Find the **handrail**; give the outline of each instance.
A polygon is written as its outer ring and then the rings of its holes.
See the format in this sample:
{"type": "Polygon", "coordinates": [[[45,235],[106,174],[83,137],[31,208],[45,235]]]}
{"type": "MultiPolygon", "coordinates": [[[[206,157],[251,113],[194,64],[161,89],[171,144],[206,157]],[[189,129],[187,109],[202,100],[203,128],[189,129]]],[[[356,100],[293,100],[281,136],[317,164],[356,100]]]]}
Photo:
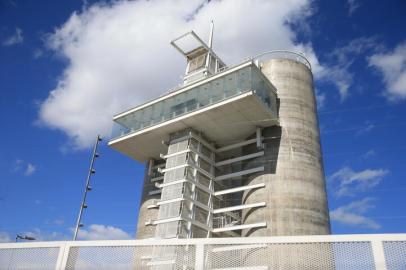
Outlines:
{"type": "Polygon", "coordinates": [[[255,60],[259,59],[259,58],[269,54],[285,54],[284,57],[275,57],[275,59],[281,58],[284,59],[289,59],[294,60],[301,63],[305,65],[311,70],[312,70],[311,65],[307,58],[305,57],[303,53],[299,53],[287,50],[271,50],[273,51],[269,51],[261,53],[250,59],[255,60]]]}

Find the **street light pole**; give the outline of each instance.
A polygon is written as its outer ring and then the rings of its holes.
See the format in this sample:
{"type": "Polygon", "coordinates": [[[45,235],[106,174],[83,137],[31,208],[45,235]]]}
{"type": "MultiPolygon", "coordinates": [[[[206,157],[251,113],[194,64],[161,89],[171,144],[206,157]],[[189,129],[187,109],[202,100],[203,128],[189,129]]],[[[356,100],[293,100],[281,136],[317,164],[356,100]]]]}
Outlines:
{"type": "Polygon", "coordinates": [[[95,173],[96,172],[93,167],[94,162],[96,158],[100,156],[97,152],[98,145],[101,140],[102,140],[100,136],[98,135],[93,149],[93,153],[90,165],[89,171],[87,176],[84,194],[80,208],[80,209],[74,233],[73,241],[76,241],[78,233],[80,227],[83,227],[83,224],[81,222],[83,211],[83,209],[87,208],[86,200],[88,191],[91,191],[90,181],[91,175],[95,173]]]}

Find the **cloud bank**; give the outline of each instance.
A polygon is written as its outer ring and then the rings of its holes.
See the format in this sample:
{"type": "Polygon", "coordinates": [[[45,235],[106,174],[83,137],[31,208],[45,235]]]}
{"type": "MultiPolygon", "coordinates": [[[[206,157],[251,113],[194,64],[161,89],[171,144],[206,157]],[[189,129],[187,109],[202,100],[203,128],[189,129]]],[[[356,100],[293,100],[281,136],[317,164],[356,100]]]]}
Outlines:
{"type": "Polygon", "coordinates": [[[347,225],[366,228],[371,229],[379,229],[381,226],[372,219],[369,218],[364,215],[367,211],[375,207],[373,203],[375,199],[371,198],[364,198],[364,199],[352,202],[346,205],[340,207],[330,212],[330,216],[331,220],[347,225]]]}
{"type": "Polygon", "coordinates": [[[369,59],[369,65],[376,68],[382,73],[386,89],[385,93],[389,100],[393,101],[406,99],[406,40],[404,42],[398,45],[393,51],[386,53],[380,53],[372,55],[369,59]]]}
{"type": "Polygon", "coordinates": [[[31,163],[32,162],[27,162],[21,159],[17,159],[14,163],[12,168],[12,172],[15,173],[21,173],[26,176],[30,176],[34,174],[37,170],[37,166],[31,163]]]}
{"type": "Polygon", "coordinates": [[[355,192],[362,191],[372,188],[378,185],[381,181],[390,171],[383,169],[367,169],[360,171],[355,171],[348,167],[343,167],[343,168],[334,173],[328,177],[328,180],[333,187],[335,191],[334,193],[337,197],[354,195],[355,192]]]}
{"type": "Polygon", "coordinates": [[[296,43],[296,33],[292,30],[292,24],[299,21],[304,25],[307,17],[311,15],[310,0],[267,1],[263,0],[248,1],[236,0],[212,1],[180,1],[175,5],[170,1],[122,1],[107,3],[99,3],[86,7],[80,12],[74,12],[65,23],[50,34],[47,44],[50,49],[68,61],[67,65],[56,86],[42,103],[39,112],[39,122],[48,127],[62,131],[68,136],[71,147],[79,149],[89,147],[97,134],[109,136],[112,130],[112,116],[122,111],[158,96],[178,84],[185,67],[185,61],[181,55],[169,45],[170,40],[193,28],[203,39],[207,39],[210,19],[215,21],[214,50],[228,65],[237,63],[249,56],[273,49],[285,49],[305,52],[312,64],[316,78],[323,73],[323,68],[318,62],[310,43],[296,43]]]}
{"type": "Polygon", "coordinates": [[[336,86],[339,91],[341,101],[344,101],[349,95],[349,88],[353,85],[354,81],[354,71],[351,69],[355,62],[359,57],[357,56],[367,53],[372,53],[377,51],[380,47],[379,42],[373,37],[360,37],[350,41],[344,46],[336,48],[331,52],[330,57],[330,64],[328,68],[323,70],[325,79],[329,81],[336,86]]]}
{"type": "Polygon", "coordinates": [[[93,224],[88,227],[88,229],[80,229],[78,234],[78,238],[82,240],[116,240],[131,239],[132,237],[126,232],[121,229],[116,227],[97,224],[93,224]]]}
{"type": "Polygon", "coordinates": [[[3,40],[2,45],[5,46],[11,46],[23,43],[24,37],[23,38],[23,33],[22,29],[21,29],[17,27],[15,30],[15,33],[11,36],[3,40]]]}

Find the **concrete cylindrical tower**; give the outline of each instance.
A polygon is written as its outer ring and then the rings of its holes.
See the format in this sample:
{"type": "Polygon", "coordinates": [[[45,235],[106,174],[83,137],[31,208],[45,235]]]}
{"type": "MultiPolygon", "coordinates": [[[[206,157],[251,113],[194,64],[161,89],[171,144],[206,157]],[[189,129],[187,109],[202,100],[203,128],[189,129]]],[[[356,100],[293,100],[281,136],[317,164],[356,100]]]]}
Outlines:
{"type": "Polygon", "coordinates": [[[155,189],[155,185],[151,181],[148,175],[148,166],[147,164],[144,177],[143,190],[140,205],[138,219],[136,234],[136,239],[140,239],[155,238],[155,226],[147,226],[144,224],[150,220],[153,220],[157,218],[158,214],[158,208],[147,208],[151,205],[156,201],[160,199],[160,194],[153,195],[149,195],[149,192],[155,189]]]}
{"type": "Polygon", "coordinates": [[[264,201],[267,203],[266,207],[242,211],[242,217],[245,224],[267,221],[267,227],[254,230],[246,230],[242,232],[243,236],[321,235],[330,233],[330,227],[321,148],[313,79],[310,68],[298,61],[287,59],[271,59],[261,63],[261,70],[277,90],[279,101],[279,127],[268,127],[263,130],[263,137],[265,137],[265,155],[252,162],[265,165],[265,172],[250,177],[245,184],[266,183],[266,188],[248,191],[243,195],[243,203],[246,204],[264,201]]]}

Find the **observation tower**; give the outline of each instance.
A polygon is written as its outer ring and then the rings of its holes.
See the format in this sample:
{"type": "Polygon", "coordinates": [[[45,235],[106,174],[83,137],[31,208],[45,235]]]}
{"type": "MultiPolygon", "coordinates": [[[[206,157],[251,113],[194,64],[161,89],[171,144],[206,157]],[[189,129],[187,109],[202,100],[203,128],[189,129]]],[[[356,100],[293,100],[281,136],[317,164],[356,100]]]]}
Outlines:
{"type": "Polygon", "coordinates": [[[155,99],[116,115],[113,119],[119,128],[117,135],[108,143],[111,147],[137,161],[146,163],[142,197],[137,229],[137,239],[151,239],[271,236],[314,235],[330,234],[330,227],[313,78],[310,63],[302,54],[285,51],[274,51],[265,53],[234,66],[228,67],[212,49],[213,24],[207,45],[193,30],[175,39],[171,43],[186,59],[187,67],[181,86],[155,99]]]}

